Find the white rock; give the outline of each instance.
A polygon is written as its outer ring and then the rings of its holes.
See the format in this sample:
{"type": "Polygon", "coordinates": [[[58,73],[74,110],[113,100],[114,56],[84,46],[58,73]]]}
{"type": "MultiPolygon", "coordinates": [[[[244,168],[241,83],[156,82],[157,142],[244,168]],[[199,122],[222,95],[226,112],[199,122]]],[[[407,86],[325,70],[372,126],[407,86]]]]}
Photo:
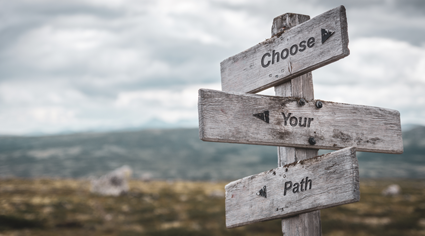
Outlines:
{"type": "Polygon", "coordinates": [[[401,189],[399,185],[395,184],[391,184],[393,185],[389,185],[386,189],[385,188],[382,192],[383,195],[386,196],[392,196],[399,195],[401,193],[401,189]]]}
{"type": "Polygon", "coordinates": [[[116,169],[97,179],[91,179],[91,192],[99,194],[109,196],[118,196],[129,191],[128,180],[131,175],[132,171],[130,167],[126,166],[123,166],[117,169],[116,169]]]}

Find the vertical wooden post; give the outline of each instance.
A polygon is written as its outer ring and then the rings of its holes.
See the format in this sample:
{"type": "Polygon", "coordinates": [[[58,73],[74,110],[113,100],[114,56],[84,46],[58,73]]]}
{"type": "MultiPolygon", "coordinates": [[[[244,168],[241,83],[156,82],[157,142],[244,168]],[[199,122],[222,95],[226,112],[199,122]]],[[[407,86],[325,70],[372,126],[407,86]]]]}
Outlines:
{"type": "MultiPolygon", "coordinates": [[[[320,210],[302,214],[293,217],[282,219],[282,231],[284,236],[321,236],[321,231],[320,210]]],[[[309,101],[314,99],[314,93],[312,77],[312,73],[311,72],[295,78],[285,83],[275,87],[275,92],[276,96],[305,98],[305,100],[309,101]]],[[[278,147],[278,166],[280,167],[288,163],[303,160],[318,155],[318,149],[305,149],[286,147],[278,147]]],[[[274,18],[271,32],[273,36],[281,34],[283,35],[279,37],[284,37],[284,31],[294,26],[310,19],[310,17],[306,15],[295,14],[291,13],[288,13],[274,18]]]]}

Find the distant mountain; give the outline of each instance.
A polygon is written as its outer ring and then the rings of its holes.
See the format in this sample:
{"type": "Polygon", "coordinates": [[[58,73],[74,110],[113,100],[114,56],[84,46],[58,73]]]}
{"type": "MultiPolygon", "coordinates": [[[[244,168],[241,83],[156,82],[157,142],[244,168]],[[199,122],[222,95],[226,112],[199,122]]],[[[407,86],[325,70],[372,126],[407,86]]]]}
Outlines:
{"type": "MultiPolygon", "coordinates": [[[[128,131],[104,133],[83,133],[63,135],[32,137],[4,136],[0,138],[0,177],[45,177],[78,178],[93,176],[98,176],[123,165],[129,165],[134,171],[137,178],[149,172],[154,178],[165,179],[213,180],[233,180],[277,167],[277,160],[276,147],[203,142],[198,139],[198,129],[160,129],[158,130],[128,131]]],[[[425,127],[417,126],[403,133],[404,145],[404,154],[398,155],[367,153],[359,153],[360,171],[362,178],[425,178],[425,127]]]]}
{"type": "Polygon", "coordinates": [[[422,126],[423,125],[415,124],[402,124],[402,129],[403,131],[407,131],[417,128],[421,128],[422,126]]]}
{"type": "Polygon", "coordinates": [[[0,137],[0,176],[37,177],[69,177],[76,178],[102,174],[123,165],[129,165],[134,171],[136,177],[149,172],[154,178],[169,179],[211,180],[232,179],[256,173],[273,167],[277,164],[276,147],[268,147],[231,144],[210,143],[199,141],[197,129],[162,129],[160,130],[150,130],[102,133],[85,133],[65,135],[34,137],[0,137]]]}
{"type": "Polygon", "coordinates": [[[373,178],[379,177],[380,178],[396,178],[400,177],[409,178],[425,178],[425,127],[417,125],[412,127],[407,131],[403,132],[404,153],[399,155],[392,154],[372,153],[360,153],[358,154],[361,176],[373,178]]]}

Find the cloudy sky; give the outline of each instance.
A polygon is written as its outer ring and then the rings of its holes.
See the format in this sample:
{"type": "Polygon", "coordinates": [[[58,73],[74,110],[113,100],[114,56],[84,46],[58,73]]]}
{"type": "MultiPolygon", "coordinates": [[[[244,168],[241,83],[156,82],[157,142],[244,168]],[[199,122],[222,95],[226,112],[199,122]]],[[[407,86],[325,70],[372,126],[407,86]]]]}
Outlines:
{"type": "Polygon", "coordinates": [[[400,111],[403,124],[415,123],[425,125],[425,1],[375,1],[371,0],[349,1],[326,1],[320,0],[296,1],[274,0],[251,1],[243,0],[127,0],[77,0],[67,1],[45,0],[0,0],[0,134],[47,134],[96,130],[112,130],[136,127],[197,127],[197,89],[202,88],[220,89],[220,62],[270,37],[272,18],[287,12],[306,14],[313,17],[342,4],[347,8],[350,56],[313,72],[316,98],[332,101],[392,108],[400,111]]]}

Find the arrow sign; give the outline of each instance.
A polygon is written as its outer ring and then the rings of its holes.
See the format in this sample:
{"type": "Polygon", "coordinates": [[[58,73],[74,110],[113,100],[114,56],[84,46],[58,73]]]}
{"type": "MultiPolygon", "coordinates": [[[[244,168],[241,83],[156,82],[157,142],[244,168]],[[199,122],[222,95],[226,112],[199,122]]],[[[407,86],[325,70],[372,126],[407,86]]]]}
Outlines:
{"type": "Polygon", "coordinates": [[[255,93],[286,81],[290,79],[303,74],[338,60],[349,55],[347,25],[346,15],[344,6],[340,6],[294,27],[287,30],[280,36],[276,36],[258,44],[245,51],[227,59],[221,62],[221,72],[222,90],[229,92],[255,93]]]}
{"type": "Polygon", "coordinates": [[[199,115],[200,139],[205,141],[280,146],[334,150],[352,146],[357,147],[358,151],[389,153],[403,153],[403,146],[399,111],[376,107],[329,102],[320,100],[308,101],[302,99],[249,94],[238,94],[204,89],[200,89],[198,105],[199,115]],[[264,113],[268,111],[268,120],[260,115],[264,113]]]}
{"type": "Polygon", "coordinates": [[[267,123],[269,123],[269,111],[263,111],[265,112],[261,113],[254,114],[254,116],[266,122],[267,123]]]}
{"type": "Polygon", "coordinates": [[[230,183],[225,187],[226,191],[226,197],[225,201],[226,209],[226,227],[231,228],[241,226],[256,222],[292,216],[306,212],[359,201],[360,200],[358,163],[356,157],[355,148],[351,147],[302,161],[293,163],[255,175],[246,177],[230,183]],[[267,189],[267,194],[258,194],[259,189],[266,191],[267,189]]]}
{"type": "Polygon", "coordinates": [[[322,45],[325,41],[326,42],[327,39],[335,33],[336,32],[332,31],[326,29],[322,29],[321,31],[322,35],[322,45]]]}

